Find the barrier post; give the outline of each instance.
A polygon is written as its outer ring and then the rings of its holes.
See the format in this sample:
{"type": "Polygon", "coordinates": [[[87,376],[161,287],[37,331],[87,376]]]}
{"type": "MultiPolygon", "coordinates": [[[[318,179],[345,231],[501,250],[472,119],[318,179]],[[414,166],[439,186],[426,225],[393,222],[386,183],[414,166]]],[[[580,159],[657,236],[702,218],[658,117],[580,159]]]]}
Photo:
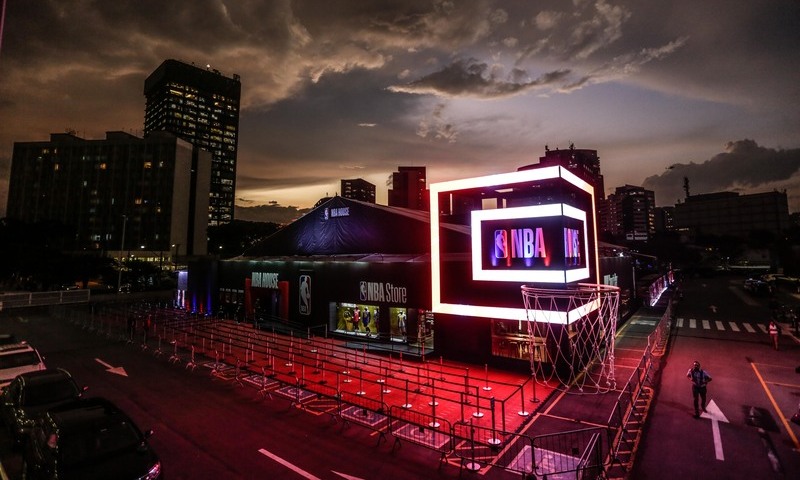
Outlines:
{"type": "Polygon", "coordinates": [[[480,399],[480,389],[476,386],[475,395],[476,401],[477,411],[472,414],[473,417],[477,418],[481,418],[485,415],[483,414],[485,413],[481,412],[480,399]]]}
{"type": "Polygon", "coordinates": [[[480,470],[481,468],[480,464],[475,461],[475,446],[474,435],[475,431],[472,419],[470,419],[470,432],[471,454],[471,461],[466,464],[465,466],[469,471],[476,472],[480,470]]]}
{"type": "Polygon", "coordinates": [[[408,385],[409,381],[407,378],[405,381],[406,386],[405,387],[405,402],[402,406],[402,408],[407,409],[408,409],[412,408],[412,404],[409,401],[409,389],[408,385]]]}
{"type": "Polygon", "coordinates": [[[496,408],[495,402],[495,398],[493,395],[490,399],[491,420],[492,424],[492,437],[488,439],[488,443],[493,446],[498,446],[503,442],[497,438],[496,433],[496,427],[495,406],[496,408]]]}
{"type": "Polygon", "coordinates": [[[485,385],[483,388],[484,391],[491,391],[493,387],[489,386],[489,382],[488,365],[488,364],[485,364],[485,385]]]}
{"type": "Polygon", "coordinates": [[[359,391],[356,392],[356,395],[362,396],[366,394],[366,393],[363,388],[363,370],[359,370],[359,391]]]}

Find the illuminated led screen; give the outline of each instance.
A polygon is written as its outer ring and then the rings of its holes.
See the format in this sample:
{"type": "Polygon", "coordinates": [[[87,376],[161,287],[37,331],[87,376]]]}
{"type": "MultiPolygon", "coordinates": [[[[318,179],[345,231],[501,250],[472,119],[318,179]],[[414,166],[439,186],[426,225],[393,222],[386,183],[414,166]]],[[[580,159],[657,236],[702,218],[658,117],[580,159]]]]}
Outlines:
{"type": "MultiPolygon", "coordinates": [[[[432,304],[434,312],[476,317],[527,320],[519,287],[524,284],[553,288],[567,287],[576,282],[597,283],[597,258],[593,187],[562,167],[556,166],[434,184],[430,185],[431,199],[432,304]],[[459,224],[469,226],[470,242],[467,247],[439,244],[440,230],[446,224],[459,224]]],[[[570,318],[569,311],[562,315],[551,312],[551,321],[566,322],[570,318]]]]}

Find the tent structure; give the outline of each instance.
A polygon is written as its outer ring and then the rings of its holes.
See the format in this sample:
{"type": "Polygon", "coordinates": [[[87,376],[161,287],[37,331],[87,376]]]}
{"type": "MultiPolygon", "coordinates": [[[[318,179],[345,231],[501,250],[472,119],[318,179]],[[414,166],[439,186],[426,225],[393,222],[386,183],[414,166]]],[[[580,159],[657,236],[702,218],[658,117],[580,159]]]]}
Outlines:
{"type": "MultiPolygon", "coordinates": [[[[346,255],[428,255],[431,247],[429,217],[427,212],[397,207],[383,206],[336,196],[315,208],[299,219],[245,251],[242,256],[252,258],[275,257],[296,257],[346,255]]],[[[468,226],[449,225],[444,228],[446,237],[440,240],[462,248],[464,252],[468,252],[470,239],[468,226]]]]}

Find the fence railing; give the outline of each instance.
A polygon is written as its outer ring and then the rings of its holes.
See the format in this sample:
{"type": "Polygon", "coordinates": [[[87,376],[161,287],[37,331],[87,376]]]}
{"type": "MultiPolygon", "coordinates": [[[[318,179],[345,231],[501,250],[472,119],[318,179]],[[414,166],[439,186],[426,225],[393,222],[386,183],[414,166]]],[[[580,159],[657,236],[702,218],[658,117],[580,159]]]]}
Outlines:
{"type": "Polygon", "coordinates": [[[482,391],[483,379],[464,371],[462,384],[443,383],[446,366],[432,362],[421,364],[404,363],[402,357],[367,358],[366,351],[338,349],[329,339],[291,330],[287,339],[273,332],[258,331],[237,338],[235,332],[219,328],[223,323],[211,317],[164,309],[153,330],[143,332],[141,323],[135,326],[135,338],[129,323],[131,317],[146,315],[148,306],[126,305],[105,305],[95,307],[83,306],[57,307],[53,312],[69,319],[82,328],[128,343],[147,345],[148,335],[152,351],[164,353],[171,363],[186,364],[186,369],[210,363],[195,358],[195,354],[213,358],[215,372],[219,364],[235,360],[236,367],[219,368],[217,377],[256,388],[263,397],[283,397],[293,405],[325,411],[344,426],[352,424],[371,429],[379,434],[378,443],[389,433],[395,438],[393,450],[403,441],[438,452],[443,457],[454,455],[470,468],[492,465],[512,472],[540,477],[575,472],[576,478],[591,478],[604,471],[611,462],[619,462],[620,447],[632,441],[631,426],[636,420],[638,402],[652,376],[653,350],[667,339],[671,312],[669,308],[650,338],[642,358],[620,393],[606,427],[599,427],[532,437],[519,433],[519,425],[506,425],[506,413],[526,410],[526,402],[537,395],[526,382],[514,385],[513,392],[495,400],[482,391]],[[384,401],[382,393],[390,387],[405,392],[405,404],[409,404],[408,391],[423,392],[422,401],[452,401],[461,406],[461,420],[451,423],[437,414],[434,406],[429,414],[384,401]],[[374,392],[366,395],[345,391],[340,385],[347,382],[362,392],[361,381],[374,392]],[[492,419],[490,425],[473,425],[468,418],[483,415],[492,419]],[[248,366],[256,354],[267,362],[262,367],[248,366]],[[283,367],[294,362],[295,369],[291,375],[283,367]],[[307,382],[307,373],[314,373],[314,382],[307,382]]]}
{"type": "Polygon", "coordinates": [[[90,290],[86,289],[81,289],[77,290],[68,290],[62,291],[40,292],[8,293],[0,294],[0,311],[6,309],[28,307],[83,303],[89,302],[90,298],[90,290]]]}

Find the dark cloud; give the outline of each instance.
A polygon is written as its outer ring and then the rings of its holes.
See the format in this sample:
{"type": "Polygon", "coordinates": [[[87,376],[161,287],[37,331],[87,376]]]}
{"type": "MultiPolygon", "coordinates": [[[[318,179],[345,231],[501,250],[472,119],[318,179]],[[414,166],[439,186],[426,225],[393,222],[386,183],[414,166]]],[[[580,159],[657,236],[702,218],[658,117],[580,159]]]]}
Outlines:
{"type": "Polygon", "coordinates": [[[569,70],[559,70],[546,73],[535,79],[527,81],[520,81],[522,77],[527,77],[527,73],[518,68],[514,69],[508,75],[502,76],[502,72],[492,68],[488,64],[479,62],[475,59],[456,61],[439,71],[404,85],[394,85],[388,88],[394,92],[421,94],[433,94],[448,97],[470,97],[487,99],[509,97],[534,89],[552,85],[560,81],[569,74],[569,70]]]}
{"type": "MultiPolygon", "coordinates": [[[[643,186],[654,191],[658,205],[671,205],[686,195],[683,190],[684,178],[688,178],[690,194],[699,194],[726,191],[736,191],[744,193],[782,189],[800,184],[800,149],[773,149],[760,146],[753,140],[746,139],[728,143],[726,147],[726,151],[700,163],[675,163],[664,173],[648,177],[643,181],[643,186]]],[[[793,205],[795,209],[800,205],[793,205]]]]}
{"type": "Polygon", "coordinates": [[[253,207],[236,205],[235,210],[235,218],[239,220],[257,222],[270,222],[280,224],[288,224],[300,217],[312,209],[310,208],[299,208],[295,206],[283,206],[276,203],[265,205],[251,206],[253,207]]]}
{"type": "MultiPolygon", "coordinates": [[[[628,183],[701,150],[704,159],[728,138],[756,138],[770,145],[798,146],[800,90],[799,82],[800,4],[794,0],[775,0],[770,2],[589,0],[520,2],[507,0],[391,0],[376,2],[357,0],[173,0],[73,0],[8,1],[0,65],[0,157],[9,156],[14,141],[47,140],[49,133],[72,128],[87,138],[102,138],[107,130],[141,131],[144,111],[143,81],[164,59],[173,58],[241,75],[243,88],[238,174],[239,197],[279,200],[285,204],[301,201],[287,195],[301,190],[311,196],[298,205],[313,204],[316,190],[331,190],[338,179],[359,175],[384,178],[399,164],[428,165],[431,180],[486,173],[501,166],[531,163],[531,150],[559,138],[581,138],[582,146],[602,149],[604,172],[622,172],[635,178],[606,178],[608,185],[628,183]],[[639,162],[641,151],[659,153],[639,162]]],[[[0,212],[6,199],[0,190],[0,212]]]]}

